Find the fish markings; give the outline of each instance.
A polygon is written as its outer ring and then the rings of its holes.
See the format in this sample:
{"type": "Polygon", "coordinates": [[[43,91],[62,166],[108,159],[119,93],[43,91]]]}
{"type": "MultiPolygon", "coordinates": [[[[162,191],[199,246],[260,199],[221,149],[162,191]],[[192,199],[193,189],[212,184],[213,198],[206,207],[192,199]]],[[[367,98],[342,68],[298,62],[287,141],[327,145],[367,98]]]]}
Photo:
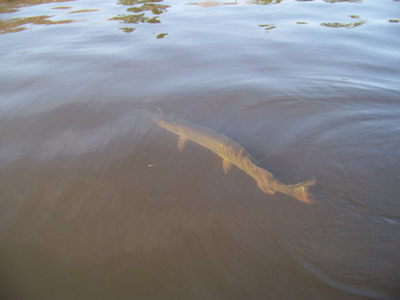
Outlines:
{"type": "Polygon", "coordinates": [[[313,178],[300,183],[292,185],[287,185],[281,182],[268,171],[261,167],[260,163],[245,149],[241,145],[230,138],[216,131],[198,124],[162,115],[159,116],[153,116],[152,119],[157,125],[179,136],[178,145],[178,149],[182,151],[187,141],[190,140],[212,151],[223,159],[222,167],[225,174],[228,172],[232,165],[235,165],[254,179],[261,190],[265,193],[273,195],[277,191],[288,195],[304,203],[313,203],[314,201],[308,187],[315,185],[317,179],[313,178]]]}

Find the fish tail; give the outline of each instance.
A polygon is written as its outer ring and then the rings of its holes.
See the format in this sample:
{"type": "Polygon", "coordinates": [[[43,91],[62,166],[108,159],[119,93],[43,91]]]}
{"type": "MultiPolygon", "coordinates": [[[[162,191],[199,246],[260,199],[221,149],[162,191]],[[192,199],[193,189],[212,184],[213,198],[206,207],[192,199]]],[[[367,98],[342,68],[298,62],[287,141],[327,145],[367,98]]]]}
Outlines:
{"type": "Polygon", "coordinates": [[[315,202],[308,188],[316,184],[316,178],[314,177],[312,178],[297,184],[291,185],[290,184],[291,190],[288,194],[289,194],[301,202],[310,204],[315,202]]]}

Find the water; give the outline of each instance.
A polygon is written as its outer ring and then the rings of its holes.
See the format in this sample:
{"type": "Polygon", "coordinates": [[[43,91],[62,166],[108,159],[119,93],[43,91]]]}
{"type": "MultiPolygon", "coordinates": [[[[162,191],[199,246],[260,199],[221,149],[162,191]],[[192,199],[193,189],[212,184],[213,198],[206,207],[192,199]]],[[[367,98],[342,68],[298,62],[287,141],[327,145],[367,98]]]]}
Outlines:
{"type": "Polygon", "coordinates": [[[1,1],[0,18],[0,292],[3,299],[396,299],[400,296],[400,170],[400,51],[400,2],[388,0],[330,1],[138,1],[134,0],[108,1],[17,1],[1,1]],[[181,152],[176,149],[177,137],[153,123],[150,116],[158,112],[158,105],[166,115],[202,124],[236,140],[282,182],[290,184],[315,176],[318,184],[312,189],[318,202],[308,206],[282,194],[268,195],[261,192],[251,178],[235,167],[225,176],[220,157],[191,142],[181,152]]]}

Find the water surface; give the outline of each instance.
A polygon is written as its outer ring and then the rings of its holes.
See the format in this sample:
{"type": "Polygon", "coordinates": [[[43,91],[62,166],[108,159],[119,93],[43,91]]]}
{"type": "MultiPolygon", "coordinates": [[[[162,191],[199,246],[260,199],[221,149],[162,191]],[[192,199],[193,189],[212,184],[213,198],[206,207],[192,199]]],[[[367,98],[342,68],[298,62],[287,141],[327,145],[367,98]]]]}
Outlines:
{"type": "Polygon", "coordinates": [[[256,1],[95,1],[81,0],[73,1],[0,1],[0,287],[2,299],[359,299],[397,299],[400,295],[400,170],[400,53],[400,2],[391,0],[327,1],[274,0],[256,1]],[[232,138],[249,151],[262,165],[284,183],[293,184],[315,176],[318,184],[312,189],[318,202],[308,206],[282,194],[268,195],[261,192],[251,178],[237,168],[224,175],[221,158],[191,142],[181,152],[177,150],[177,137],[153,123],[150,116],[158,113],[157,106],[167,115],[201,124],[232,138]]]}

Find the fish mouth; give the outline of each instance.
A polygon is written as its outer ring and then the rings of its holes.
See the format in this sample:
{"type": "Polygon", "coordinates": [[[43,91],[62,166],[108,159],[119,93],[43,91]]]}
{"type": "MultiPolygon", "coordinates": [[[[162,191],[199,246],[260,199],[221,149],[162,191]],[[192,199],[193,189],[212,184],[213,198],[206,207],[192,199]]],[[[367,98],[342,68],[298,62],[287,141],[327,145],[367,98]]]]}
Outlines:
{"type": "Polygon", "coordinates": [[[154,122],[159,125],[160,125],[162,120],[160,116],[151,116],[151,118],[153,121],[154,122]]]}
{"type": "Polygon", "coordinates": [[[168,128],[166,127],[168,126],[166,121],[165,120],[162,116],[151,116],[152,119],[154,123],[155,123],[159,126],[164,128],[168,128]]]}

